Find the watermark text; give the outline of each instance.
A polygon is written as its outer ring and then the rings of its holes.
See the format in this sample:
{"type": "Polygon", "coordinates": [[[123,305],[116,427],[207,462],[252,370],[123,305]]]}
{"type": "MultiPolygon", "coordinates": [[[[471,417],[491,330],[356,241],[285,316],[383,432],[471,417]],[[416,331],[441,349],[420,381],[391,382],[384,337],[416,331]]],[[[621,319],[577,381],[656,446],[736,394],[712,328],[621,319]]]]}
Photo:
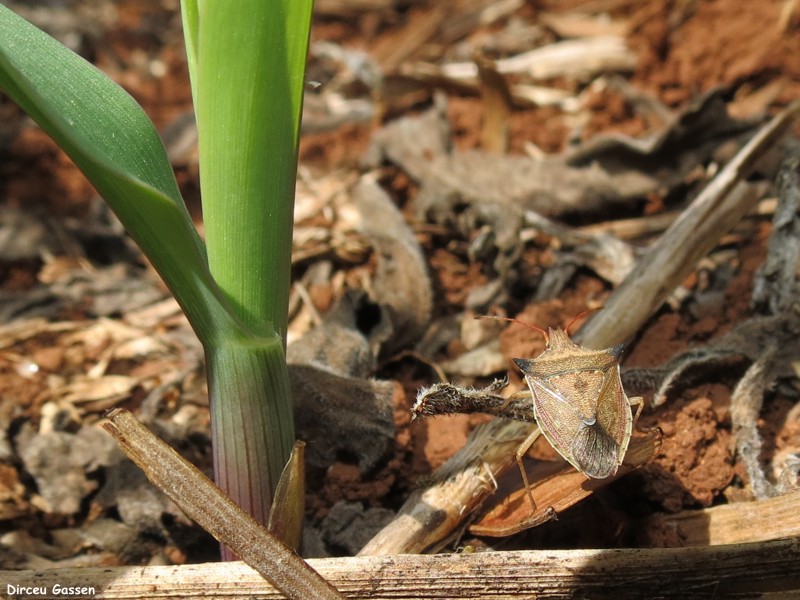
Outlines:
{"type": "Polygon", "coordinates": [[[57,584],[53,584],[51,588],[44,586],[25,586],[6,584],[6,592],[11,598],[20,597],[34,597],[38,596],[49,597],[90,597],[96,595],[96,589],[92,586],[69,586],[57,584]]]}

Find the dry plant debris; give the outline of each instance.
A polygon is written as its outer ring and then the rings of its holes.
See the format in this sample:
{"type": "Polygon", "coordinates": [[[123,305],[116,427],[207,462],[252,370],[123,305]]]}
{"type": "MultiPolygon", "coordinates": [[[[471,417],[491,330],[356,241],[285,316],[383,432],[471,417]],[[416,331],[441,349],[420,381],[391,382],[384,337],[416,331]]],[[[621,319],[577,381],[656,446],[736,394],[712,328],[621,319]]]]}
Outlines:
{"type": "MultiPolygon", "coordinates": [[[[471,2],[319,0],[312,46],[296,209],[289,351],[300,435],[308,441],[306,556],[504,546],[484,536],[487,525],[514,533],[529,511],[518,478],[503,477],[529,428],[462,414],[411,423],[410,409],[418,388],[438,383],[479,390],[508,374],[510,394],[524,386],[510,359],[540,355],[543,342],[472,316],[494,312],[555,329],[586,308],[607,305],[575,339],[588,348],[627,343],[621,378],[628,393],[646,396],[642,426],[663,428],[663,440],[632,438],[628,456],[647,464],[600,490],[539,443],[525,460],[534,494],[561,512],[560,519],[501,543],[532,548],[707,545],[797,536],[797,517],[786,507],[796,494],[800,426],[797,375],[798,146],[790,101],[800,95],[798,13],[794,2],[735,3],[471,2]],[[369,537],[395,518],[382,540],[369,537]],[[755,527],[770,538],[747,536],[755,527]]],[[[103,409],[125,407],[203,471],[210,472],[207,401],[200,349],[179,310],[74,167],[8,103],[0,103],[0,462],[0,565],[8,569],[213,561],[217,544],[149,483],[97,428],[103,409]]],[[[196,154],[175,2],[119,4],[83,0],[66,9],[37,10],[10,1],[130,88],[162,129],[181,185],[198,220],[196,154]]],[[[721,598],[730,591],[723,580],[715,590],[721,598]]]]}

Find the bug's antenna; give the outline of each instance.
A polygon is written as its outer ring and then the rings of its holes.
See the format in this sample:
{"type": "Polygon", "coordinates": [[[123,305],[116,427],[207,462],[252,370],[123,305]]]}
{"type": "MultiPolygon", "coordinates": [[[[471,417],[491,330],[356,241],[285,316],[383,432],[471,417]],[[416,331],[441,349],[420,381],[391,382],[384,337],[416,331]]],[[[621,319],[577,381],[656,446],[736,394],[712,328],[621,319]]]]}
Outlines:
{"type": "Polygon", "coordinates": [[[601,310],[604,307],[602,306],[594,308],[588,309],[580,313],[576,316],[573,319],[567,326],[564,331],[568,334],[570,330],[576,322],[582,319],[591,313],[601,310]]]}
{"type": "Polygon", "coordinates": [[[535,325],[522,321],[512,318],[499,316],[489,315],[475,315],[474,319],[490,319],[506,321],[518,324],[534,330],[540,333],[544,338],[546,343],[549,344],[549,336],[547,332],[543,329],[535,325]]]}

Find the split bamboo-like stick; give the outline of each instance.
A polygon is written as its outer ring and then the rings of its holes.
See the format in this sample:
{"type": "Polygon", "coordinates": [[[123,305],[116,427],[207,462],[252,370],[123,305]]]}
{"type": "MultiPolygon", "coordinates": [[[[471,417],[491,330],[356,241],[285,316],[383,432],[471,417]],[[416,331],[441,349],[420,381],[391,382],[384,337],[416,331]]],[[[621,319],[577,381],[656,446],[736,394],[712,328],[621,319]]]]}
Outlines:
{"type": "Polygon", "coordinates": [[[660,530],[674,535],[683,547],[717,545],[762,541],[790,536],[800,538],[800,489],[785,494],[756,501],[740,502],[703,509],[683,511],[675,514],[658,514],[646,519],[643,528],[648,531],[660,530]]]}
{"type": "MultiPolygon", "coordinates": [[[[800,598],[800,539],[699,548],[489,552],[439,555],[407,555],[356,557],[309,560],[310,565],[350,598],[383,600],[447,598],[453,600],[481,599],[580,598],[604,599],[633,598],[658,598],[665,599],[769,597],[780,598],[800,598]]],[[[148,600],[187,598],[280,599],[282,595],[250,567],[240,562],[177,566],[62,569],[47,571],[1,571],[0,578],[4,585],[44,589],[46,593],[26,597],[54,598],[53,587],[94,587],[93,599],[148,600]]]]}

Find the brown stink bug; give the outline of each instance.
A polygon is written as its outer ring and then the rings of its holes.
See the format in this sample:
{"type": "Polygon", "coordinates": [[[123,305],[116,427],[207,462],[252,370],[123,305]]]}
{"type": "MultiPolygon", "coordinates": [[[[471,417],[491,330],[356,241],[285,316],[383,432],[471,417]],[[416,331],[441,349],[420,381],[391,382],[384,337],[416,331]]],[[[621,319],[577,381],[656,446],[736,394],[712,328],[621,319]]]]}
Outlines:
{"type": "Polygon", "coordinates": [[[445,382],[421,389],[411,410],[413,417],[458,413],[480,412],[536,424],[535,428],[516,451],[516,460],[534,512],[536,507],[522,459],[542,433],[557,452],[580,472],[591,478],[604,479],[615,475],[625,456],[633,430],[644,405],[642,397],[627,398],[622,386],[619,367],[622,345],[600,351],[589,349],[572,342],[568,334],[570,327],[586,313],[582,313],[565,329],[543,329],[517,320],[504,317],[482,316],[476,317],[511,321],[539,331],[545,338],[547,349],[534,359],[513,359],[524,375],[529,389],[504,398],[495,393],[508,382],[498,381],[483,390],[465,389],[445,382]]]}
{"type": "Polygon", "coordinates": [[[575,468],[591,478],[602,479],[615,475],[623,461],[633,430],[644,405],[642,397],[628,398],[623,389],[620,376],[619,361],[623,347],[617,346],[603,350],[594,350],[582,347],[572,341],[567,332],[581,314],[565,330],[549,328],[549,333],[535,326],[509,319],[539,331],[545,337],[546,347],[544,352],[534,359],[513,359],[524,375],[532,398],[534,420],[538,426],[519,447],[516,453],[516,459],[532,505],[535,507],[522,459],[542,433],[556,451],[575,468]]]}

